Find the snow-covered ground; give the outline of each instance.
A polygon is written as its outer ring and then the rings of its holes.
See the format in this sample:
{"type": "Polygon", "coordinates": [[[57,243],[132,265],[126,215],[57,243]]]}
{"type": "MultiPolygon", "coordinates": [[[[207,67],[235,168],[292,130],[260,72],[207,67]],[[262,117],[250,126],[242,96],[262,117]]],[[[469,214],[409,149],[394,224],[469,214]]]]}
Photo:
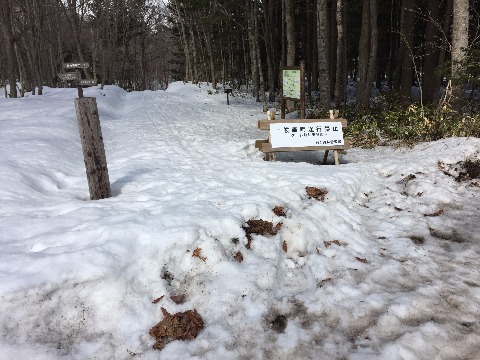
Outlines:
{"type": "Polygon", "coordinates": [[[97,96],[113,198],[90,202],[74,107],[75,89],[44,89],[45,95],[0,101],[0,359],[278,359],[480,359],[480,180],[466,178],[455,180],[466,160],[480,160],[480,139],[457,138],[421,144],[412,149],[350,149],[339,166],[318,164],[324,155],[318,152],[282,153],[276,162],[265,162],[254,146],[255,139],[266,138],[266,132],[257,129],[257,120],[266,116],[251,98],[231,97],[227,107],[225,93],[208,95],[207,88],[174,82],[167,91],[127,93],[115,87],[86,89],[86,96],[97,96]],[[162,351],[151,349],[155,342],[148,331],[163,318],[162,307],[172,314],[195,309],[202,318],[205,327],[194,340],[169,342],[162,351]],[[246,222],[253,219],[280,223],[274,236],[253,235],[247,249],[246,222]],[[323,201],[308,197],[305,187],[315,187],[328,193],[323,201]],[[185,301],[179,305],[169,297],[185,294],[185,301]],[[282,206],[287,216],[276,215],[271,209],[282,206]]]}

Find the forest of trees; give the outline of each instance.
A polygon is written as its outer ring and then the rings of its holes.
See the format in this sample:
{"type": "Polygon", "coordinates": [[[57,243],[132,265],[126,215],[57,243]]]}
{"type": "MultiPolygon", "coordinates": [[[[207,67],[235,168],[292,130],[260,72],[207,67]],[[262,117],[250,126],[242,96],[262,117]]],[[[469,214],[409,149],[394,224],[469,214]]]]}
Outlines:
{"type": "Polygon", "coordinates": [[[18,88],[10,87],[9,97],[16,97],[27,91],[42,92],[42,85],[63,86],[57,77],[66,61],[90,62],[91,67],[83,76],[96,79],[103,84],[116,84],[128,89],[137,90],[165,88],[170,80],[209,82],[215,87],[219,83],[246,87],[259,101],[266,93],[271,102],[279,92],[280,68],[305,62],[306,95],[319,94],[322,108],[329,108],[332,102],[337,105],[345,100],[345,88],[350,78],[356,81],[357,103],[368,107],[372,86],[382,86],[397,92],[406,102],[411,101],[412,83],[421,85],[421,101],[426,104],[438,102],[440,85],[444,79],[453,81],[453,92],[463,94],[463,85],[478,86],[480,73],[480,0],[252,0],[238,1],[216,0],[170,0],[165,2],[149,0],[0,0],[0,49],[0,82],[19,83],[18,88]]]}
{"type": "Polygon", "coordinates": [[[0,0],[0,24],[2,32],[0,39],[0,66],[0,81],[20,84],[18,88],[10,87],[10,97],[20,96],[24,92],[37,90],[41,94],[43,85],[54,86],[63,86],[56,74],[63,71],[63,64],[70,62],[88,62],[91,67],[84,73],[85,78],[96,79],[103,84],[116,84],[124,88],[140,90],[162,88],[172,75],[172,61],[177,45],[171,30],[166,26],[167,12],[163,5],[143,0],[0,0]]]}

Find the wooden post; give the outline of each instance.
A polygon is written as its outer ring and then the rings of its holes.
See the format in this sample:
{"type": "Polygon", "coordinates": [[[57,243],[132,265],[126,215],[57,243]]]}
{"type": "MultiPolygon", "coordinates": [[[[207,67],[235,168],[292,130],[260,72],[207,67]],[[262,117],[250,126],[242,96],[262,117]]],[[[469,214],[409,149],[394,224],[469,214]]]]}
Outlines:
{"type": "MultiPolygon", "coordinates": [[[[276,109],[274,108],[270,108],[267,112],[267,120],[271,120],[269,121],[275,120],[276,109]]],[[[276,160],[276,155],[273,151],[272,153],[267,153],[265,157],[265,160],[275,162],[276,160]]],[[[271,142],[271,138],[270,133],[268,137],[268,142],[271,142]]]]}
{"type": "Polygon", "coordinates": [[[281,70],[280,73],[280,82],[281,86],[280,88],[281,92],[280,95],[280,117],[281,119],[285,119],[286,111],[286,106],[284,97],[283,84],[283,70],[281,70]]]}
{"type": "Polygon", "coordinates": [[[90,195],[90,200],[96,200],[111,197],[111,192],[106,159],[97,106],[95,97],[84,97],[82,98],[74,99],[82,146],[90,195]]]}
{"type": "Polygon", "coordinates": [[[285,119],[286,111],[286,107],[285,100],[282,95],[281,101],[280,99],[281,105],[280,103],[281,109],[281,119],[285,119]]]}
{"type": "Polygon", "coordinates": [[[305,119],[305,90],[304,86],[305,78],[305,61],[303,60],[301,61],[300,62],[300,119],[305,119]]]}

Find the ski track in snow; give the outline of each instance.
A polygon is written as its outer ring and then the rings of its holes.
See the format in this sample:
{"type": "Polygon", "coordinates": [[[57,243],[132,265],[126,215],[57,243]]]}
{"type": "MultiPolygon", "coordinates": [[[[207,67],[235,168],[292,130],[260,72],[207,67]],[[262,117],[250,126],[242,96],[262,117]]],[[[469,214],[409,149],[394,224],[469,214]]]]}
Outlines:
{"type": "Polygon", "coordinates": [[[12,101],[0,100],[0,185],[3,207],[0,211],[0,359],[130,359],[239,359],[480,359],[480,223],[479,188],[472,182],[457,182],[439,169],[438,161],[451,165],[472,156],[480,157],[480,139],[450,139],[418,145],[413,150],[385,148],[350,150],[339,166],[318,166],[323,154],[317,152],[281,153],[275,163],[264,162],[254,146],[255,139],[265,138],[267,133],[256,129],[257,119],[262,118],[261,107],[247,98],[233,97],[229,108],[223,95],[206,95],[206,89],[175,83],[165,92],[126,93],[114,87],[85,90],[97,97],[113,198],[93,202],[89,200],[73,106],[74,89],[48,89],[46,95],[12,101]],[[196,308],[207,325],[194,341],[173,341],[158,353],[147,331],[161,319],[161,305],[171,313],[196,308]],[[253,235],[252,249],[246,249],[245,222],[253,218],[282,223],[279,233],[271,237],[253,235]],[[324,202],[308,198],[305,186],[324,188],[329,192],[324,202]],[[186,294],[186,304],[175,304],[168,296],[186,294]],[[284,206],[287,217],[274,216],[273,206],[284,206]],[[281,315],[287,320],[280,330],[273,325],[281,315]],[[240,264],[232,258],[239,250],[245,259],[240,264]],[[191,255],[199,247],[204,260],[191,255]],[[164,294],[161,304],[150,303],[164,294]]]}

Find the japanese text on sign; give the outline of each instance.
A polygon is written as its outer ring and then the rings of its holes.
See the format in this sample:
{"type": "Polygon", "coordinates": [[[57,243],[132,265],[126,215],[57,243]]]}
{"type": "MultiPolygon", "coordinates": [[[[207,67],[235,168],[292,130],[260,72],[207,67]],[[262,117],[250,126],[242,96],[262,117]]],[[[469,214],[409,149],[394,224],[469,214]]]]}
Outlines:
{"type": "Polygon", "coordinates": [[[284,98],[297,99],[301,99],[301,88],[300,84],[301,76],[301,70],[283,70],[283,94],[284,98]]]}
{"type": "Polygon", "coordinates": [[[344,145],[342,126],[341,122],[319,122],[315,123],[270,123],[270,131],[272,148],[295,147],[328,146],[335,146],[344,145]]]}

